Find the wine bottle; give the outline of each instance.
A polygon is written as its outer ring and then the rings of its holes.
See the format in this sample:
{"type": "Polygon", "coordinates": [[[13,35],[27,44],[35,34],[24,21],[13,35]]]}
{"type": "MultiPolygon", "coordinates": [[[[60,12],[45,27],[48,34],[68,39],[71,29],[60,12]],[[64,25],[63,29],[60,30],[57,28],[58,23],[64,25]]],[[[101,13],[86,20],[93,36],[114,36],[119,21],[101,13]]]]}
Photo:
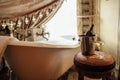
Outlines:
{"type": "Polygon", "coordinates": [[[92,24],[90,29],[87,31],[86,36],[94,36],[94,34],[92,32],[94,25],[95,24],[92,24]]]}

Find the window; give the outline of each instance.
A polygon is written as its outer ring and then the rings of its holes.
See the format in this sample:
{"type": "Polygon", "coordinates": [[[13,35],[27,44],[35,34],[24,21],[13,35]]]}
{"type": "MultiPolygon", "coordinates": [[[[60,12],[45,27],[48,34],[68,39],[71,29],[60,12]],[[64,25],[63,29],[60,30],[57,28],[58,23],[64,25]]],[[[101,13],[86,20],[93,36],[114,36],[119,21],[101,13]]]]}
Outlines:
{"type": "Polygon", "coordinates": [[[85,31],[88,31],[91,25],[94,24],[95,25],[94,29],[94,33],[99,35],[99,0],[77,0],[77,22],[78,30],[78,34],[83,34],[87,32],[85,31]]]}
{"type": "Polygon", "coordinates": [[[60,35],[58,36],[63,35],[77,35],[77,25],[76,10],[76,0],[67,0],[66,2],[65,0],[61,7],[55,15],[46,25],[48,29],[48,30],[50,33],[50,35],[60,35]]]}

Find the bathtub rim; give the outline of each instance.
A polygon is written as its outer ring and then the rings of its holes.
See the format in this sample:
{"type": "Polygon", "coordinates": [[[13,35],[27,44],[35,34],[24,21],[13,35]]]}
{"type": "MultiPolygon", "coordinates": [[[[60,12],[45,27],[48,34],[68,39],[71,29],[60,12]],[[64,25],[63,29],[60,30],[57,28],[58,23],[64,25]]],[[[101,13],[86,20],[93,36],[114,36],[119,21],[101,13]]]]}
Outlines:
{"type": "Polygon", "coordinates": [[[22,46],[26,47],[24,46],[29,47],[38,47],[51,48],[76,48],[80,46],[79,43],[74,44],[70,45],[66,45],[62,44],[63,45],[55,44],[50,44],[37,42],[33,42],[23,41],[13,41],[11,42],[7,45],[14,46],[22,46]]]}

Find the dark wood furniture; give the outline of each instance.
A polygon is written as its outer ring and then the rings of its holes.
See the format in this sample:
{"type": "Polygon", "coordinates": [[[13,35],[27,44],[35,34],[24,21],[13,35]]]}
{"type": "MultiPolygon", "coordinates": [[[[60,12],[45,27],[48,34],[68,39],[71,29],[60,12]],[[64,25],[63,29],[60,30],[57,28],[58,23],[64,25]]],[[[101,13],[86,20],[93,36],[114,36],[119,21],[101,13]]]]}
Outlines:
{"type": "Polygon", "coordinates": [[[102,80],[115,80],[115,78],[114,71],[113,71],[115,67],[115,61],[113,57],[109,54],[104,52],[99,51],[95,51],[94,48],[95,36],[89,35],[91,36],[87,36],[83,35],[85,36],[80,36],[81,40],[81,52],[79,52],[79,53],[75,55],[74,59],[74,63],[77,71],[78,71],[79,75],[79,80],[84,80],[84,76],[86,76],[90,78],[96,79],[97,78],[102,78],[102,80]]]}
{"type": "Polygon", "coordinates": [[[86,76],[90,78],[96,79],[98,78],[102,78],[102,80],[115,80],[114,70],[113,72],[115,65],[115,61],[111,55],[104,52],[94,52],[96,53],[88,56],[84,56],[83,54],[79,53],[76,55],[74,59],[74,63],[79,74],[79,80],[84,80],[84,76],[86,76]]]}

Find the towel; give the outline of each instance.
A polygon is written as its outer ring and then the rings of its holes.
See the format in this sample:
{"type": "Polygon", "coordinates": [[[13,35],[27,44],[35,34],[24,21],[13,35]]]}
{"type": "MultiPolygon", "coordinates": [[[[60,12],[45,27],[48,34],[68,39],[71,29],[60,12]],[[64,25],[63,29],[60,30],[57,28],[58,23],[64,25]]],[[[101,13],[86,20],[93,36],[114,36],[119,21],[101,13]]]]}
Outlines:
{"type": "Polygon", "coordinates": [[[17,39],[12,37],[6,36],[0,36],[0,63],[1,61],[1,60],[4,54],[5,49],[6,49],[8,44],[12,41],[15,41],[17,39]]]}

